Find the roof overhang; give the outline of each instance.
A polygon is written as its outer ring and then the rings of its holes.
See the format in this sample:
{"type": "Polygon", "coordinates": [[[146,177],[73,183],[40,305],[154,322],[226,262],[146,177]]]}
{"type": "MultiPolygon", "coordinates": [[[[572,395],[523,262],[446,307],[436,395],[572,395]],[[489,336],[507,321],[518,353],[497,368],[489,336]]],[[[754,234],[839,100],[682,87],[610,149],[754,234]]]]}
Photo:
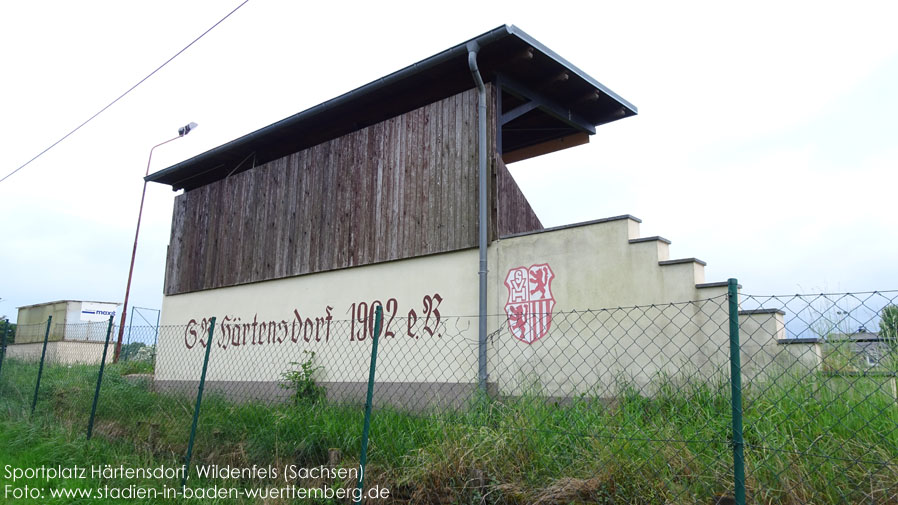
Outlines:
{"type": "Polygon", "coordinates": [[[61,303],[67,303],[71,302],[78,303],[95,303],[100,304],[119,305],[123,304],[120,302],[98,301],[90,300],[55,300],[57,301],[46,302],[22,306],[16,307],[18,309],[24,309],[44,306],[49,305],[53,305],[61,303]]]}
{"type": "Polygon", "coordinates": [[[553,143],[572,136],[595,133],[594,127],[637,114],[636,107],[516,27],[504,25],[361,87],[150,175],[145,180],[171,185],[174,190],[196,188],[231,175],[391,118],[474,87],[467,61],[469,48],[478,47],[478,65],[484,80],[499,85],[502,128],[501,153],[514,153],[518,160],[528,148],[533,152],[551,152],[553,143]],[[538,146],[549,145],[548,151],[538,146]]]}

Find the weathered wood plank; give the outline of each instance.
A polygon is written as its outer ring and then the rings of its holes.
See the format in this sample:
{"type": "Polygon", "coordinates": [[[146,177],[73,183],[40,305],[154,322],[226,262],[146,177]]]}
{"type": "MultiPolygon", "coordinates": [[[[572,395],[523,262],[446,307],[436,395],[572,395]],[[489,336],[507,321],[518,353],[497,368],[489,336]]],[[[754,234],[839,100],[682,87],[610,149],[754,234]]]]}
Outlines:
{"type": "Polygon", "coordinates": [[[213,271],[211,281],[212,286],[220,286],[225,284],[224,272],[228,269],[227,260],[229,256],[228,240],[226,235],[231,227],[232,212],[231,203],[232,205],[231,193],[234,185],[229,181],[223,180],[220,186],[219,208],[220,224],[212,230],[215,236],[216,252],[214,255],[214,260],[213,271]]]}
{"type": "Polygon", "coordinates": [[[369,138],[369,151],[372,155],[371,160],[374,164],[373,168],[376,172],[373,189],[375,211],[373,217],[370,254],[373,259],[386,258],[385,243],[387,235],[389,220],[384,214],[389,202],[389,178],[390,168],[383,142],[386,129],[386,121],[373,126],[373,131],[369,138]]]}
{"type": "Polygon", "coordinates": [[[447,197],[444,201],[444,225],[446,240],[446,249],[453,249],[458,240],[458,231],[455,224],[460,204],[458,184],[458,175],[461,171],[458,161],[458,150],[455,123],[458,116],[457,106],[458,100],[456,96],[453,101],[445,104],[443,118],[443,149],[442,162],[445,172],[444,186],[447,197]]]}
{"type": "Polygon", "coordinates": [[[254,251],[256,247],[255,242],[255,208],[254,204],[255,192],[255,187],[258,182],[258,173],[254,170],[238,174],[244,179],[244,185],[241,203],[242,208],[243,224],[240,240],[243,242],[242,247],[240,267],[239,283],[244,283],[251,282],[253,277],[253,261],[254,251]]]}
{"type": "Polygon", "coordinates": [[[465,241],[470,241],[473,245],[477,245],[477,215],[479,202],[476,183],[478,171],[477,160],[476,129],[476,93],[466,93],[461,108],[463,113],[460,131],[462,138],[460,142],[463,148],[462,159],[463,169],[461,175],[462,191],[466,194],[473,195],[472,205],[466,208],[460,218],[459,226],[465,241]]]}
{"type": "MultiPolygon", "coordinates": [[[[458,195],[466,194],[467,190],[465,186],[465,172],[474,168],[467,165],[466,154],[470,147],[466,145],[465,118],[465,111],[466,95],[457,95],[456,120],[456,127],[455,131],[457,148],[455,162],[457,174],[454,178],[456,188],[453,194],[458,195]]],[[[462,225],[463,221],[463,217],[469,210],[457,206],[457,212],[455,217],[456,243],[465,242],[470,238],[466,236],[462,225]]],[[[476,205],[475,194],[470,201],[476,205]]]]}
{"type": "Polygon", "coordinates": [[[351,133],[332,144],[332,151],[334,159],[333,170],[336,175],[334,218],[335,226],[334,240],[327,241],[332,253],[327,256],[333,260],[329,265],[337,268],[343,268],[349,265],[349,220],[351,216],[351,201],[353,189],[352,167],[353,157],[352,140],[356,133],[351,133]]]}
{"type": "Polygon", "coordinates": [[[252,199],[249,203],[252,207],[254,216],[253,237],[252,242],[253,248],[251,281],[255,282],[264,279],[265,247],[266,221],[266,217],[268,207],[267,202],[267,195],[269,171],[269,165],[266,164],[256,168],[257,172],[257,184],[254,185],[252,199]]]}
{"type": "Polygon", "coordinates": [[[327,197],[325,184],[327,167],[324,166],[324,158],[325,146],[321,144],[308,150],[309,155],[309,164],[311,171],[311,185],[313,189],[312,198],[307,203],[310,210],[309,229],[310,250],[308,260],[308,267],[307,272],[313,272],[323,270],[320,266],[320,251],[324,248],[321,244],[324,217],[322,213],[322,206],[327,197]]]}
{"type": "Polygon", "coordinates": [[[498,224],[498,232],[500,237],[519,233],[541,230],[543,226],[524,195],[501,159],[497,157],[498,192],[499,206],[497,214],[498,224]]]}
{"type": "Polygon", "coordinates": [[[262,274],[264,279],[276,275],[277,259],[282,253],[278,248],[278,230],[281,226],[282,214],[279,207],[279,188],[283,183],[283,169],[284,157],[269,164],[269,175],[266,199],[267,203],[266,221],[267,231],[265,235],[265,250],[263,254],[264,260],[262,274]]]}
{"type": "Polygon", "coordinates": [[[425,161],[424,144],[424,131],[426,123],[425,107],[412,112],[414,122],[410,139],[409,150],[412,161],[412,177],[414,181],[412,206],[408,211],[413,220],[407,224],[410,228],[412,239],[408,242],[406,250],[418,255],[426,249],[426,233],[423,226],[426,211],[424,188],[429,174],[424,165],[425,161]]]}
{"type": "Polygon", "coordinates": [[[401,158],[401,138],[400,129],[401,117],[388,120],[386,126],[384,148],[387,153],[385,160],[390,172],[388,182],[390,190],[389,204],[385,213],[385,218],[388,222],[387,231],[384,236],[385,244],[385,259],[390,260],[398,258],[398,250],[397,245],[400,236],[399,215],[401,193],[401,182],[403,175],[403,170],[401,158]]]}
{"type": "Polygon", "coordinates": [[[453,197],[447,190],[447,185],[449,174],[445,154],[446,137],[447,133],[445,122],[445,118],[447,114],[445,103],[437,103],[435,126],[436,137],[433,150],[434,168],[437,174],[436,186],[437,186],[435,207],[436,211],[434,218],[437,238],[434,252],[443,251],[449,249],[448,236],[448,206],[453,197]]]}
{"type": "Polygon", "coordinates": [[[195,234],[197,228],[196,213],[196,200],[200,194],[199,192],[190,192],[184,194],[185,215],[190,217],[185,219],[185,230],[183,236],[183,252],[182,256],[184,260],[180,267],[180,284],[182,292],[191,291],[191,266],[195,264],[196,247],[195,234]]]}
{"type": "Polygon", "coordinates": [[[195,256],[191,266],[190,286],[192,290],[196,290],[203,289],[202,279],[203,271],[205,266],[207,245],[206,238],[206,234],[208,227],[208,221],[210,210],[210,203],[209,198],[210,190],[209,186],[204,186],[198,194],[194,201],[197,223],[196,229],[194,231],[195,256]]]}
{"type": "Polygon", "coordinates": [[[390,245],[390,254],[388,259],[398,259],[401,253],[400,244],[402,244],[404,227],[402,226],[405,194],[404,190],[405,174],[405,130],[404,126],[405,120],[405,114],[395,119],[393,126],[392,155],[394,162],[394,196],[392,214],[393,235],[390,245]]]}
{"type": "Polygon", "coordinates": [[[315,271],[327,270],[329,266],[335,267],[339,264],[335,256],[335,244],[339,239],[336,226],[339,216],[339,205],[337,201],[336,192],[338,172],[336,166],[338,159],[334,142],[325,143],[321,153],[323,160],[321,165],[323,169],[323,185],[322,198],[318,205],[321,210],[319,237],[321,245],[318,250],[318,266],[315,271]]]}
{"type": "Polygon", "coordinates": [[[380,210],[379,189],[382,170],[379,164],[382,154],[376,142],[376,136],[383,131],[376,126],[362,130],[363,139],[360,145],[360,150],[363,155],[361,166],[362,180],[365,186],[366,204],[358,207],[363,218],[359,221],[364,224],[359,233],[360,243],[358,248],[360,252],[358,264],[365,264],[373,262],[377,258],[376,251],[378,216],[380,210]]]}
{"type": "Polygon", "coordinates": [[[442,217],[440,208],[442,195],[441,176],[443,169],[439,162],[440,140],[441,133],[440,128],[440,104],[436,103],[428,106],[427,126],[423,141],[428,148],[422,150],[426,158],[425,173],[429,174],[427,187],[424,192],[424,196],[427,202],[427,212],[424,216],[426,230],[425,235],[428,239],[427,247],[425,252],[430,253],[442,250],[441,245],[441,217],[442,217]]]}
{"type": "Polygon", "coordinates": [[[296,160],[300,181],[300,199],[298,205],[296,219],[296,227],[300,242],[296,260],[293,264],[293,273],[299,273],[310,272],[309,265],[309,243],[311,239],[312,207],[312,194],[314,190],[312,174],[312,169],[310,151],[308,150],[297,152],[296,160]]]}
{"type": "Polygon", "coordinates": [[[415,204],[415,161],[412,146],[414,141],[413,128],[415,121],[413,112],[402,115],[402,124],[403,128],[401,141],[403,166],[402,191],[403,198],[401,215],[398,222],[401,232],[401,237],[397,245],[397,257],[401,257],[404,252],[413,250],[412,246],[414,230],[414,220],[413,211],[415,204]]]}
{"type": "Polygon", "coordinates": [[[490,162],[490,193],[491,197],[490,214],[491,225],[490,234],[490,241],[497,240],[499,235],[498,228],[498,208],[500,204],[498,196],[498,179],[496,162],[502,158],[497,152],[497,129],[498,125],[497,118],[498,96],[496,87],[490,84],[488,89],[490,90],[488,106],[489,118],[488,123],[490,130],[488,135],[489,145],[487,152],[490,162]]]}
{"type": "Polygon", "coordinates": [[[216,184],[214,185],[207,185],[208,204],[206,205],[207,215],[207,224],[202,234],[205,247],[205,252],[202,267],[200,274],[200,284],[202,289],[206,289],[212,287],[215,282],[213,278],[215,271],[217,240],[217,231],[220,229],[221,199],[223,184],[216,184]]]}
{"type": "MultiPolygon", "coordinates": [[[[183,194],[176,199],[166,271],[165,293],[173,294],[297,275],[477,246],[477,92],[472,89],[452,97],[183,194]]],[[[520,209],[530,209],[511,178],[496,164],[490,204],[498,206],[492,221],[495,231],[505,232],[505,223],[515,229],[535,223],[530,216],[519,217],[520,209]],[[506,200],[514,204],[506,210],[506,200]]],[[[494,124],[488,132],[493,146],[494,124]]]]}
{"type": "Polygon", "coordinates": [[[182,255],[185,251],[184,242],[185,220],[185,208],[186,194],[176,196],[173,203],[172,222],[170,239],[167,252],[166,267],[166,276],[164,280],[164,293],[168,295],[177,293],[181,291],[180,280],[180,267],[186,263],[182,255]]]}
{"type": "Polygon", "coordinates": [[[291,156],[287,155],[279,160],[276,166],[279,180],[275,188],[276,198],[276,208],[277,222],[272,233],[276,236],[275,243],[275,252],[273,260],[273,277],[278,278],[286,277],[288,270],[286,266],[292,255],[292,247],[288,247],[292,228],[292,218],[290,214],[290,206],[287,200],[287,192],[290,185],[290,176],[289,163],[291,156]]]}
{"type": "Polygon", "coordinates": [[[242,176],[232,176],[227,180],[231,181],[233,187],[232,196],[232,229],[228,231],[225,235],[228,242],[228,259],[225,286],[236,285],[239,281],[241,266],[241,260],[243,253],[243,248],[248,246],[242,241],[244,223],[243,214],[243,203],[245,187],[247,178],[242,176]]]}

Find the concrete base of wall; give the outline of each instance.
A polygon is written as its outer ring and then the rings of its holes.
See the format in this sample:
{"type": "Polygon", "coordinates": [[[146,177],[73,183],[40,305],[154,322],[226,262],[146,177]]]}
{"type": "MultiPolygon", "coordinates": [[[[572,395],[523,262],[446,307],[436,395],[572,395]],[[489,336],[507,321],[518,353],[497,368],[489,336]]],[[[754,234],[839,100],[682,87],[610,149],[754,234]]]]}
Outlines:
{"type": "MultiPolygon", "coordinates": [[[[454,409],[462,407],[473,398],[477,389],[477,383],[378,382],[374,389],[374,407],[379,408],[389,406],[406,410],[419,411],[431,408],[454,409]]],[[[256,381],[208,381],[204,394],[218,394],[232,401],[292,402],[292,391],[281,387],[281,383],[256,381]]],[[[340,404],[364,405],[368,388],[366,382],[323,382],[318,384],[324,387],[328,401],[340,404]]],[[[152,383],[156,391],[195,395],[197,391],[198,381],[166,381],[157,380],[152,383]]],[[[495,387],[490,387],[491,392],[495,393],[495,387]]]]}
{"type": "MultiPolygon", "coordinates": [[[[48,342],[46,351],[45,362],[59,364],[99,364],[101,360],[105,342],[85,341],[72,341],[64,340],[48,342]]],[[[6,357],[26,361],[40,361],[43,348],[43,342],[38,343],[8,344],[6,351],[6,357]]],[[[106,363],[111,363],[113,359],[113,345],[111,345],[107,353],[106,363]]]]}

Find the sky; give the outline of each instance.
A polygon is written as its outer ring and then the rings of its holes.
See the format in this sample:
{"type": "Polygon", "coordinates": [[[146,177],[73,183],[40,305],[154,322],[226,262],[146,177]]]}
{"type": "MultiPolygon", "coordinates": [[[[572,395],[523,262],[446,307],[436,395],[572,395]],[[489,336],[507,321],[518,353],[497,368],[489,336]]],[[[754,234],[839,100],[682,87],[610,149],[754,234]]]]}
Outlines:
{"type": "MultiPolygon", "coordinates": [[[[16,307],[60,299],[123,301],[140,196],[150,147],[177,135],[177,128],[191,121],[200,124],[191,134],[154,150],[150,172],[155,172],[365,84],[505,23],[515,25],[638,107],[639,115],[601,126],[589,144],[508,166],[546,227],[626,214],[642,219],[642,236],[660,235],[671,240],[671,258],[696,257],[706,261],[707,282],[738,278],[745,293],[758,295],[898,289],[898,170],[898,40],[893,31],[898,7],[888,3],[771,2],[731,5],[720,2],[596,2],[555,4],[546,2],[316,2],[250,0],[244,7],[103,114],[0,185],[0,314],[16,319],[16,307]]],[[[17,168],[117,97],[237,6],[241,1],[32,1],[0,6],[0,177],[17,168]]],[[[174,194],[168,186],[148,185],[130,305],[159,309],[174,194]]]]}

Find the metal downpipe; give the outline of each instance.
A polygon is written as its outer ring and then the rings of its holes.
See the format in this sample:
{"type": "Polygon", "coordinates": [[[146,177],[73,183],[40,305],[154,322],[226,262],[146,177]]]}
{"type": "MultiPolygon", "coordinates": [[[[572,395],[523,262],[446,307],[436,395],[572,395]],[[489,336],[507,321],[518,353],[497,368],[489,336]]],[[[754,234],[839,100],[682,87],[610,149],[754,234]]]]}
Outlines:
{"type": "Polygon", "coordinates": [[[488,380],[486,339],[487,335],[487,220],[487,123],[486,90],[477,65],[477,54],[480,47],[475,43],[468,45],[468,64],[478,90],[478,129],[479,183],[478,188],[479,204],[479,224],[478,228],[479,240],[479,321],[478,344],[478,385],[481,391],[485,392],[488,380]]]}

